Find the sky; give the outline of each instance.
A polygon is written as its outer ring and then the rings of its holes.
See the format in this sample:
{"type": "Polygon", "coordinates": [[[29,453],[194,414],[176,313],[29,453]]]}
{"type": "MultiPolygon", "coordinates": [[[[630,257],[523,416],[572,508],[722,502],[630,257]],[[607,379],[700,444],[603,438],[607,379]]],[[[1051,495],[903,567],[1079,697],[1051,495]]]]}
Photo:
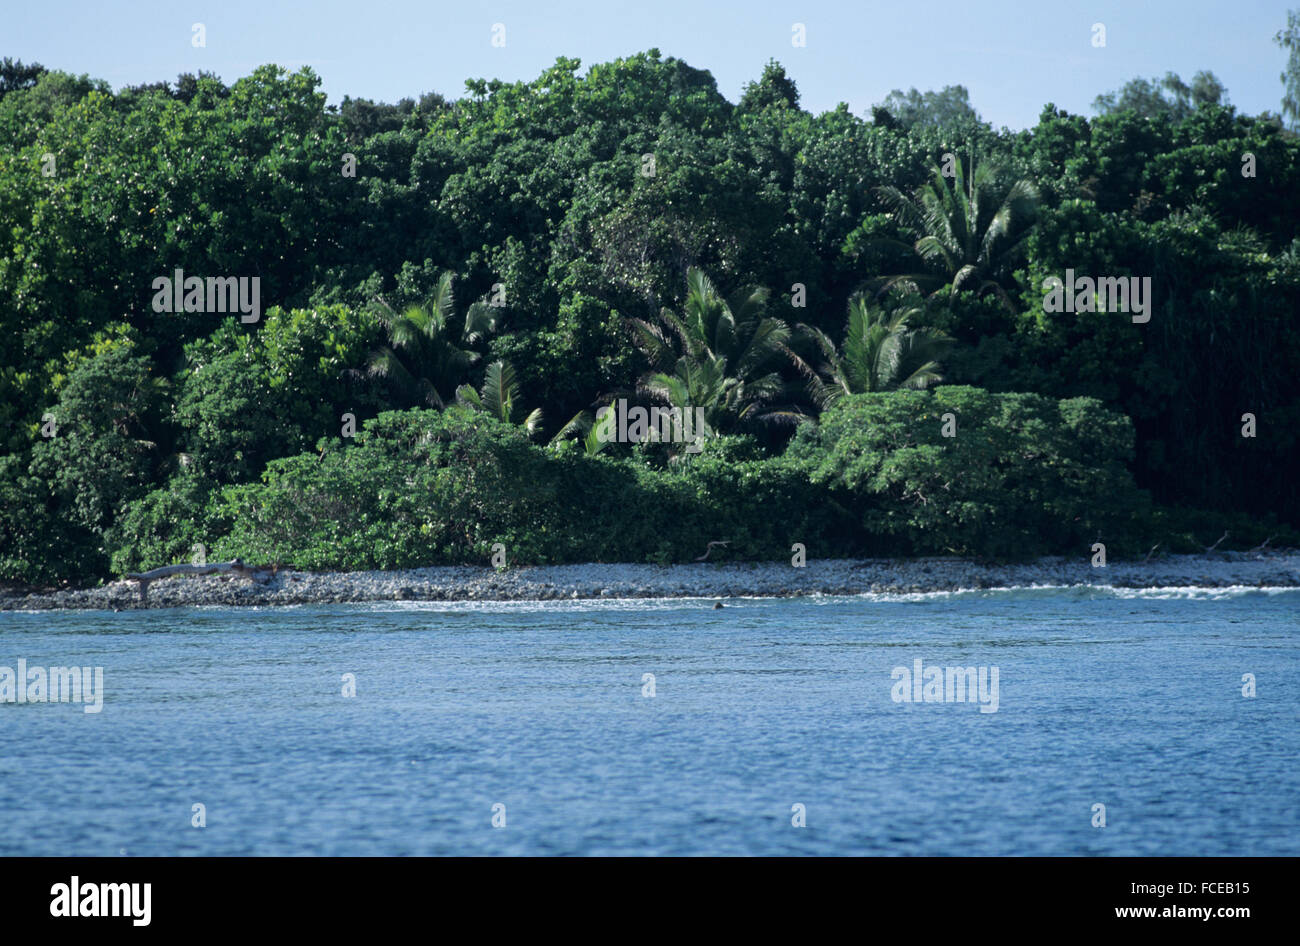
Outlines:
{"type": "Polygon", "coordinates": [[[229,83],[269,61],[293,69],[309,64],[321,78],[332,103],[347,95],[390,102],[432,91],[459,98],[467,78],[533,79],[562,55],[590,65],[653,48],[712,73],[722,94],[734,101],[770,58],[782,63],[799,88],[803,108],[820,112],[843,102],[861,116],[896,88],[928,90],[963,83],[984,120],[1014,129],[1031,127],[1048,101],[1073,113],[1092,114],[1092,100],[1136,76],[1159,77],[1172,70],[1188,81],[1197,70],[1210,69],[1227,86],[1230,102],[1244,112],[1280,111],[1285,54],[1271,39],[1285,25],[1288,3],[1300,8],[1300,0],[947,0],[841,0],[837,2],[750,0],[711,3],[706,0],[538,0],[448,3],[411,0],[224,0],[194,3],[183,0],[59,0],[49,3],[0,0],[0,55],[106,80],[115,88],[176,77],[180,73],[207,69],[229,83]],[[205,24],[206,47],[192,45],[194,23],[205,24]],[[805,25],[806,46],[792,45],[795,23],[805,25]],[[505,46],[492,46],[494,24],[504,24],[505,46]],[[1093,46],[1096,23],[1105,26],[1105,47],[1093,46]]]}

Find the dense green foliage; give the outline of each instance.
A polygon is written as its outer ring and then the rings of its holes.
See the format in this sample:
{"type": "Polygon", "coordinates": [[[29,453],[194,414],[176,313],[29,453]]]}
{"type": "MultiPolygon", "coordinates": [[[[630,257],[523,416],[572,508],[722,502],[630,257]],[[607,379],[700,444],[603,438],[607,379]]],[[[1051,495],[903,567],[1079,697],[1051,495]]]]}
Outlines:
{"type": "Polygon", "coordinates": [[[970,387],[946,386],[931,392],[902,391],[886,396],[853,395],[840,399],[816,424],[803,427],[786,454],[808,470],[811,483],[838,488],[851,498],[866,535],[879,537],[887,550],[956,553],[1005,557],[1040,554],[1063,548],[1085,548],[1097,540],[1117,549],[1132,549],[1136,539],[1134,524],[1145,517],[1147,497],[1135,488],[1124,464],[1133,454],[1131,422],[1088,398],[1056,401],[1034,394],[994,394],[970,387]]]}
{"type": "Polygon", "coordinates": [[[321,456],[305,455],[272,462],[261,483],[227,487],[214,512],[234,524],[215,554],[313,568],[387,568],[489,561],[494,543],[504,544],[509,562],[624,561],[633,549],[638,559],[669,562],[702,552],[707,542],[725,534],[748,559],[785,556],[793,542],[817,537],[817,547],[848,553],[854,532],[787,461],[742,456],[747,444],[714,439],[687,467],[660,470],[631,458],[589,457],[578,451],[553,451],[530,445],[524,432],[484,413],[455,407],[445,411],[388,412],[369,422],[351,446],[328,445],[321,456]]]}
{"type": "Polygon", "coordinates": [[[316,568],[487,561],[492,542],[504,542],[511,561],[688,560],[719,538],[733,557],[778,558],[803,541],[812,555],[942,551],[1001,556],[1046,551],[1083,555],[1098,537],[1125,549],[1208,546],[1229,523],[1237,547],[1300,525],[1295,469],[1300,458],[1300,141],[1274,117],[1238,115],[1213,77],[1133,83],[1099,101],[1099,118],[1045,108],[1036,127],[1016,133],[982,124],[960,85],[936,93],[898,92],[865,119],[842,107],[815,116],[801,109],[796,86],[775,62],[732,105],[707,73],[652,51],[588,68],[563,58],[532,82],[468,81],[465,97],[327,105],[314,73],[264,66],[229,86],[205,74],[114,92],[103,82],[3,60],[0,75],[0,316],[11,342],[0,353],[0,581],[84,580],[189,558],[192,549],[316,568]],[[589,435],[596,408],[615,400],[705,411],[709,440],[699,454],[670,445],[598,443],[589,435]],[[1088,275],[1152,277],[1152,320],[1140,325],[1121,312],[1044,312],[1043,280],[1070,270],[1088,275]],[[259,277],[262,316],[154,311],[152,283],[180,269],[189,275],[259,277]],[[935,417],[954,413],[958,436],[942,438],[935,417]],[[1258,435],[1240,434],[1248,412],[1258,435]]]}

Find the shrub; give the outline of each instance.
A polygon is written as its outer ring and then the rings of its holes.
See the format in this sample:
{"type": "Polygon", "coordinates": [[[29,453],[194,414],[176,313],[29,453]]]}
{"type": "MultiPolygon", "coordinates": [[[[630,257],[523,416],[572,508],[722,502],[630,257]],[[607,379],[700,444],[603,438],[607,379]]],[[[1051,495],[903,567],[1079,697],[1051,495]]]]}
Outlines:
{"type": "Polygon", "coordinates": [[[1136,522],[1148,512],[1147,497],[1135,488],[1124,462],[1132,457],[1133,435],[1131,422],[1087,397],[1058,401],[1032,394],[995,394],[976,388],[949,386],[927,391],[903,391],[849,396],[823,415],[820,424],[803,426],[786,453],[816,483],[847,489],[866,532],[875,537],[896,537],[900,544],[893,552],[974,554],[1010,558],[1073,550],[1083,553],[1096,539],[1131,549],[1136,522]],[[946,422],[955,424],[955,436],[943,436],[946,422]]]}

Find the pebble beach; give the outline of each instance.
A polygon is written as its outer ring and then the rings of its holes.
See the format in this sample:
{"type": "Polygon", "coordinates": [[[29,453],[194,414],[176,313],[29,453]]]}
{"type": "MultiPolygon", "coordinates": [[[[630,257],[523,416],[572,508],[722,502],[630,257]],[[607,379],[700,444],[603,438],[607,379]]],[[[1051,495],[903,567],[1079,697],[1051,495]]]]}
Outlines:
{"type": "Polygon", "coordinates": [[[456,566],[351,573],[282,571],[263,583],[233,575],[179,576],[152,581],[143,599],[136,580],[119,580],[96,588],[31,593],[0,590],[0,610],[105,609],[254,606],[393,601],[495,601],[617,598],[695,598],[831,596],[874,594],[895,595],[1005,588],[1061,587],[1162,588],[1300,588],[1300,549],[1262,552],[1164,556],[1145,562],[1114,562],[1094,568],[1088,558],[1046,558],[1023,564],[989,564],[954,558],[810,560],[801,568],[788,563],[590,564],[504,568],[456,566]]]}

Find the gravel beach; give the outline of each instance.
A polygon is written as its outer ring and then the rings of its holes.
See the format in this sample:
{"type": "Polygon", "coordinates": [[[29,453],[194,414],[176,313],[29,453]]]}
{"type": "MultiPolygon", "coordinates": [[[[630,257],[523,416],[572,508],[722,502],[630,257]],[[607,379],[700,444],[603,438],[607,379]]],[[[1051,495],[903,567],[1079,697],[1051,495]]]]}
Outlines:
{"type": "Polygon", "coordinates": [[[0,610],[125,609],[206,606],[255,606],[400,600],[431,601],[694,597],[703,598],[924,593],[977,589],[1055,586],[1147,588],[1300,587],[1300,550],[1278,550],[1265,552],[1166,556],[1146,562],[1117,562],[1094,568],[1086,555],[1076,559],[1046,558],[1024,564],[996,565],[951,558],[840,560],[810,560],[799,569],[787,563],[710,563],[669,565],[607,564],[519,567],[497,570],[487,567],[434,567],[395,571],[320,573],[283,571],[264,583],[228,574],[153,580],[143,600],[136,580],[120,580],[97,588],[39,593],[0,592],[0,610]]]}

